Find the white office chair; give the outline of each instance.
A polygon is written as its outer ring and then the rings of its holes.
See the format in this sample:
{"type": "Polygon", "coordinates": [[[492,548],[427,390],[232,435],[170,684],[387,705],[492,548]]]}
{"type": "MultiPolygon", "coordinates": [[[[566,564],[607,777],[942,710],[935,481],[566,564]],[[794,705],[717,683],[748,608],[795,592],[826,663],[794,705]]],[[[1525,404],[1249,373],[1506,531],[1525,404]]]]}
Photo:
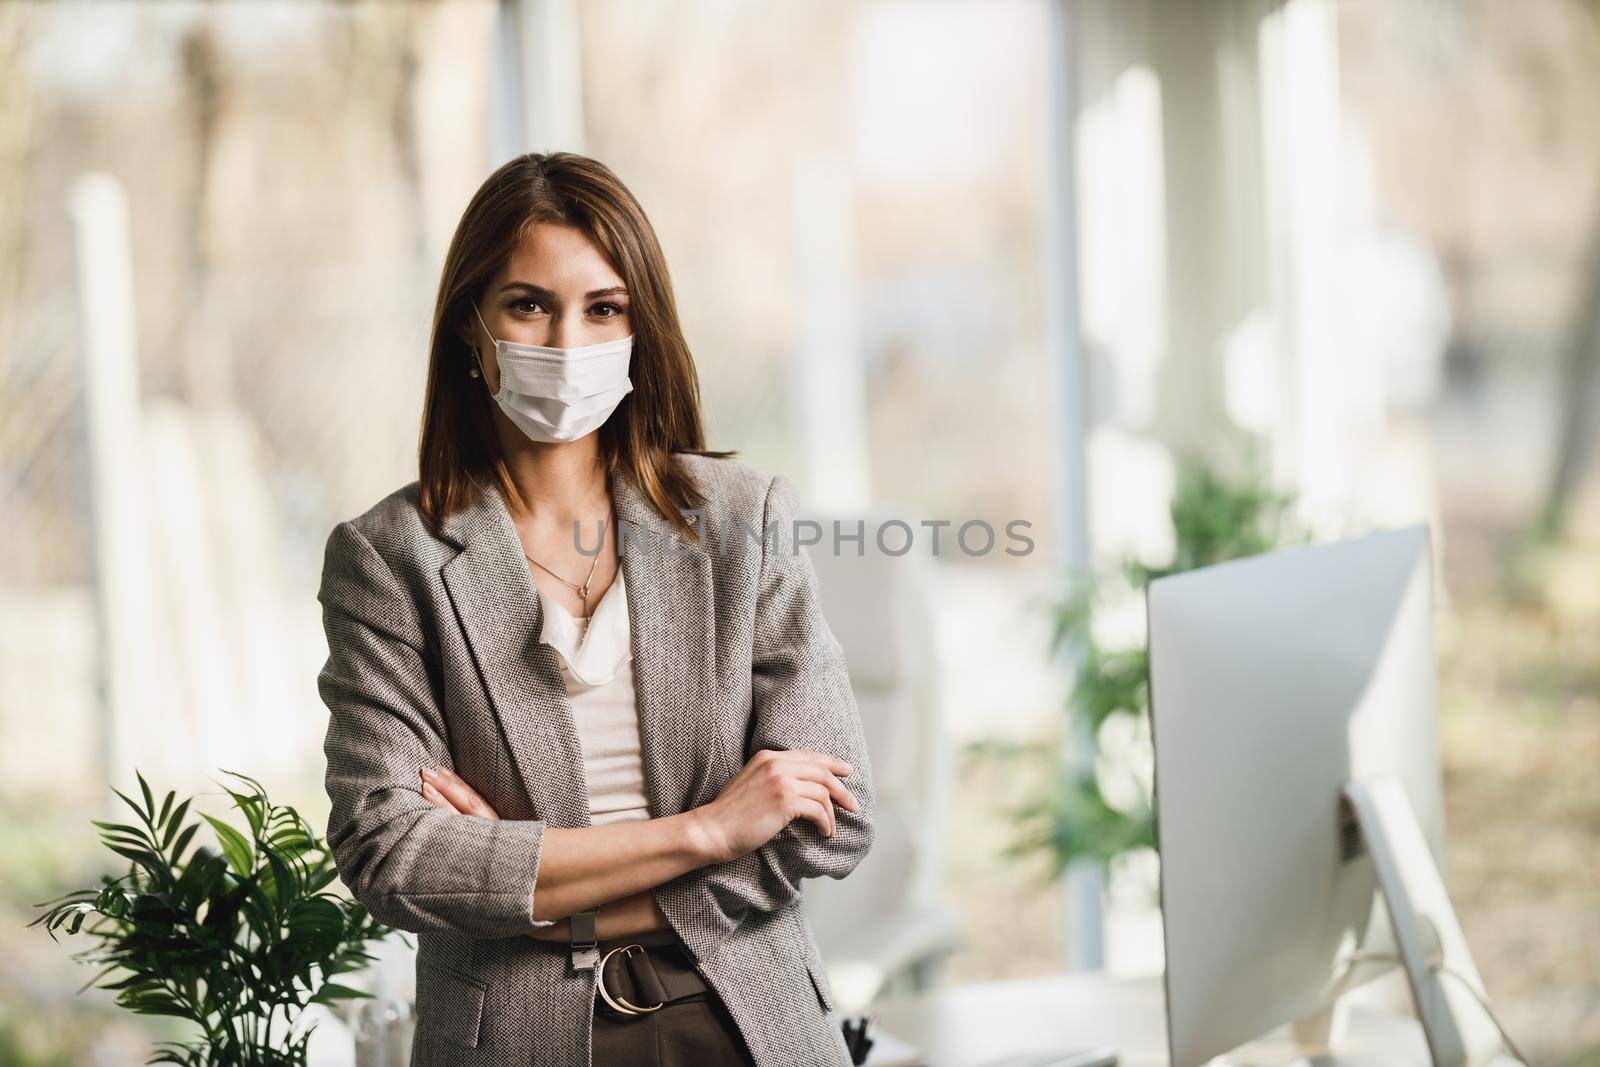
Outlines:
{"type": "MultiPolygon", "coordinates": [[[[938,699],[936,635],[928,590],[930,561],[919,539],[901,556],[878,551],[877,529],[887,516],[857,513],[839,517],[842,532],[853,532],[857,520],[866,519],[861,556],[849,541],[833,546],[833,515],[810,514],[823,527],[823,541],[807,549],[817,574],[824,614],[845,653],[873,768],[877,802],[874,847],[846,880],[814,879],[804,884],[808,910],[841,1010],[860,1011],[886,990],[928,988],[940,962],[960,945],[960,918],[944,899],[948,801],[952,782],[938,699]]],[[[892,550],[906,543],[905,531],[889,528],[883,541],[892,550]]]]}

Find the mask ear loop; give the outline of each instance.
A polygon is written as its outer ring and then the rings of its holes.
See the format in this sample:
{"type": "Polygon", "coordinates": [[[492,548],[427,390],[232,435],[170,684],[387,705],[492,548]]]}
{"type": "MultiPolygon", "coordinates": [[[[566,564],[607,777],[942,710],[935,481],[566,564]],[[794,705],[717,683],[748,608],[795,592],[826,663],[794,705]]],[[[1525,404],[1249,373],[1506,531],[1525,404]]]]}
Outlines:
{"type": "Polygon", "coordinates": [[[474,301],[472,305],[475,314],[486,335],[488,336],[492,343],[499,344],[498,340],[494,338],[486,323],[483,319],[476,303],[474,301]]]}

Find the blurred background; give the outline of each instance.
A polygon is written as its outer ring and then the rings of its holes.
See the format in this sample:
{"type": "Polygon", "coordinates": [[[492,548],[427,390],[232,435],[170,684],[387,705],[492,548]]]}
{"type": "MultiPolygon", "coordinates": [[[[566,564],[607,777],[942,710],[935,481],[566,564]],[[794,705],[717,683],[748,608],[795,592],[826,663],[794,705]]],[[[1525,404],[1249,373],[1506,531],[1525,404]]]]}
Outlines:
{"type": "Polygon", "coordinates": [[[327,653],[316,594],[328,531],[414,477],[428,330],[444,247],[471,193],[496,165],[522,151],[572,148],[608,163],[644,204],[664,247],[703,388],[711,445],[793,478],[814,514],[1029,523],[1032,552],[914,551],[892,561],[818,558],[831,622],[846,648],[887,803],[881,845],[851,880],[807,887],[836,993],[852,1010],[900,990],[1086,968],[1147,975],[1162,970],[1142,695],[1116,665],[1144,639],[1137,589],[1112,579],[1127,561],[1167,566],[1216,518],[1264,543],[1429,522],[1439,574],[1440,731],[1446,770],[1447,881],[1484,980],[1508,1028],[1540,1064],[1600,1063],[1600,151],[1600,4],[1590,0],[1007,0],[833,4],[667,0],[392,0],[372,3],[8,3],[0,7],[0,1063],[34,1066],[141,1063],[160,1028],[122,1012],[32,920],[39,903],[115,869],[88,820],[114,818],[138,771],[225,814],[220,770],[243,770],[325,827],[318,672],[327,653]]]}

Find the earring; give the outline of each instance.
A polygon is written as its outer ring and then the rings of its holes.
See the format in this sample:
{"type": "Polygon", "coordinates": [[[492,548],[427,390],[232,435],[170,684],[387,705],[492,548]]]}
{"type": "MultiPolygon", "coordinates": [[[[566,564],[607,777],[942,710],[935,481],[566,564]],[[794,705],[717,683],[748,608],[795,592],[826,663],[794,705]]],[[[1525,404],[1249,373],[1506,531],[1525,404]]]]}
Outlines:
{"type": "Polygon", "coordinates": [[[470,350],[473,362],[473,364],[469,369],[469,377],[476,379],[481,377],[481,358],[479,350],[477,346],[470,346],[470,350]]]}

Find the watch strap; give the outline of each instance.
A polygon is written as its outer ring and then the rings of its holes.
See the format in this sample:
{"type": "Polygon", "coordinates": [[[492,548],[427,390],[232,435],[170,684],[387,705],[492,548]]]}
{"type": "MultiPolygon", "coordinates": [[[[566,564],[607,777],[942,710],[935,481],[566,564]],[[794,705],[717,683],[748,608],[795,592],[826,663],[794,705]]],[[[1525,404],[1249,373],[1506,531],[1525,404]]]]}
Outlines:
{"type": "Polygon", "coordinates": [[[588,910],[575,913],[569,916],[569,939],[572,964],[575,970],[593,969],[597,965],[599,957],[596,924],[597,910],[588,910]]]}

